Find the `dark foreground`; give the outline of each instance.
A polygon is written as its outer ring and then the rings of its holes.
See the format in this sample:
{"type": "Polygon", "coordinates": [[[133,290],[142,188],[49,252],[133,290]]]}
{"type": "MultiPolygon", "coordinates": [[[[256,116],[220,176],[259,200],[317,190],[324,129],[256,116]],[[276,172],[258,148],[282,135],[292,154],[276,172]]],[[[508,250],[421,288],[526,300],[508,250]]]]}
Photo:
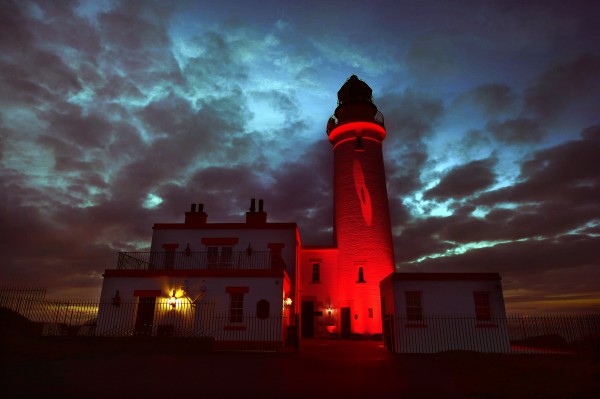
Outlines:
{"type": "Polygon", "coordinates": [[[35,338],[13,338],[3,341],[0,397],[11,398],[173,398],[365,398],[595,398],[600,390],[600,360],[591,358],[548,355],[489,355],[459,352],[430,355],[394,355],[387,353],[379,341],[339,341],[304,340],[300,352],[296,354],[205,352],[201,348],[175,346],[155,341],[152,345],[138,348],[119,345],[111,349],[104,343],[98,346],[91,339],[70,341],[35,338]]]}

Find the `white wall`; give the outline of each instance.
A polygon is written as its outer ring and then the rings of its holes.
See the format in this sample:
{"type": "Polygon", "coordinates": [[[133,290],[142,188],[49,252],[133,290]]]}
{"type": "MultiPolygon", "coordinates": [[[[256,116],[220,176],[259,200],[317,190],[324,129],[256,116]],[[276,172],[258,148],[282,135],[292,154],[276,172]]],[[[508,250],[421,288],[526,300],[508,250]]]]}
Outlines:
{"type": "Polygon", "coordinates": [[[452,281],[404,280],[385,279],[380,286],[386,305],[386,313],[393,317],[393,350],[400,353],[432,353],[451,350],[467,350],[485,352],[510,352],[510,345],[505,317],[505,310],[501,282],[497,280],[452,281]],[[475,308],[473,291],[489,291],[492,316],[492,321],[475,321],[475,308]],[[419,321],[407,320],[405,291],[422,291],[422,300],[423,320],[419,321]]]}
{"type": "Polygon", "coordinates": [[[102,304],[99,311],[97,335],[123,335],[123,331],[133,331],[136,318],[136,304],[138,300],[134,295],[134,290],[160,290],[161,296],[157,297],[153,333],[159,324],[170,324],[175,326],[175,335],[188,335],[211,336],[217,339],[240,340],[271,340],[275,338],[282,339],[282,323],[277,317],[284,315],[283,297],[286,284],[285,277],[209,277],[205,278],[195,277],[189,278],[165,276],[161,277],[105,277],[101,297],[102,304]],[[248,287],[248,293],[244,295],[244,315],[251,319],[246,331],[226,332],[223,327],[230,324],[228,317],[229,313],[230,297],[225,287],[248,287]],[[263,299],[270,303],[269,320],[256,320],[256,304],[263,299]],[[179,302],[174,310],[168,305],[168,301],[174,289],[179,302]],[[117,307],[112,304],[112,299],[118,289],[122,303],[117,307]],[[185,297],[183,287],[186,287],[186,293],[190,300],[198,299],[194,305],[185,297]],[[215,320],[207,320],[215,316],[215,320]]]}

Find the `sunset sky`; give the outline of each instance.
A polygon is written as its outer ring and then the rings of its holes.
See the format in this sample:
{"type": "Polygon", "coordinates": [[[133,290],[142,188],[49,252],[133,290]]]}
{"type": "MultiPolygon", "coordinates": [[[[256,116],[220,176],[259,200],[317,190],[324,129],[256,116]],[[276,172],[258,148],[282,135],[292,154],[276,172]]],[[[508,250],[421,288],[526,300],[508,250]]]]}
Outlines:
{"type": "Polygon", "coordinates": [[[241,222],[252,197],[264,199],[270,221],[298,223],[304,245],[330,245],[332,235],[332,151],[324,129],[337,104],[336,92],[352,73],[371,85],[376,105],[384,115],[388,134],[384,148],[398,271],[464,271],[501,272],[508,312],[600,312],[600,2],[594,1],[162,1],[0,1],[0,286],[46,286],[51,298],[99,298],[103,270],[116,267],[117,252],[148,250],[154,222],[181,222],[190,203],[204,203],[210,222],[241,222]]]}

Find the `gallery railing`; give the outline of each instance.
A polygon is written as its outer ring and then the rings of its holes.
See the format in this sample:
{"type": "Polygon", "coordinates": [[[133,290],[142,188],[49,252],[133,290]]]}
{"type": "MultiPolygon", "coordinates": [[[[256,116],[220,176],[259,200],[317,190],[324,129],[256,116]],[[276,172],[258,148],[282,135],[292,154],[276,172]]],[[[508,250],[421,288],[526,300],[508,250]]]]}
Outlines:
{"type": "MultiPolygon", "coordinates": [[[[365,121],[364,115],[353,119],[355,118],[345,117],[341,122],[335,114],[330,117],[328,121],[326,130],[328,135],[334,129],[338,126],[348,123],[353,122],[361,122],[365,121]]],[[[378,110],[373,116],[370,121],[384,128],[385,128],[384,118],[383,114],[378,110]]]]}
{"type": "Polygon", "coordinates": [[[187,270],[210,269],[225,269],[262,270],[285,266],[281,258],[277,259],[270,251],[247,251],[214,253],[210,252],[194,252],[186,251],[176,252],[164,251],[162,252],[120,252],[117,265],[117,269],[124,270],[161,270],[170,269],[187,270]]]}

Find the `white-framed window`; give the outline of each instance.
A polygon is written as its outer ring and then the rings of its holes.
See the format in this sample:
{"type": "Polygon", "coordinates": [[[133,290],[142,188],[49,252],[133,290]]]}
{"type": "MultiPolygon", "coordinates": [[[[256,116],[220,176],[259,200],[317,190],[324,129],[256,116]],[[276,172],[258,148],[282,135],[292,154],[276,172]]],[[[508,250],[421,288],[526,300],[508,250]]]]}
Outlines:
{"type": "Polygon", "coordinates": [[[207,246],[207,259],[209,267],[226,268],[230,267],[233,263],[233,247],[229,246],[217,247],[219,246],[207,246]]]}
{"type": "Polygon", "coordinates": [[[491,306],[490,295],[490,291],[474,291],[473,293],[475,310],[476,320],[479,321],[490,321],[492,318],[491,306]]]}
{"type": "Polygon", "coordinates": [[[405,291],[406,309],[407,321],[422,321],[423,317],[422,298],[422,291],[405,291]]]}
{"type": "Polygon", "coordinates": [[[230,293],[230,300],[229,319],[230,323],[243,323],[244,303],[244,293],[230,293]]]}

